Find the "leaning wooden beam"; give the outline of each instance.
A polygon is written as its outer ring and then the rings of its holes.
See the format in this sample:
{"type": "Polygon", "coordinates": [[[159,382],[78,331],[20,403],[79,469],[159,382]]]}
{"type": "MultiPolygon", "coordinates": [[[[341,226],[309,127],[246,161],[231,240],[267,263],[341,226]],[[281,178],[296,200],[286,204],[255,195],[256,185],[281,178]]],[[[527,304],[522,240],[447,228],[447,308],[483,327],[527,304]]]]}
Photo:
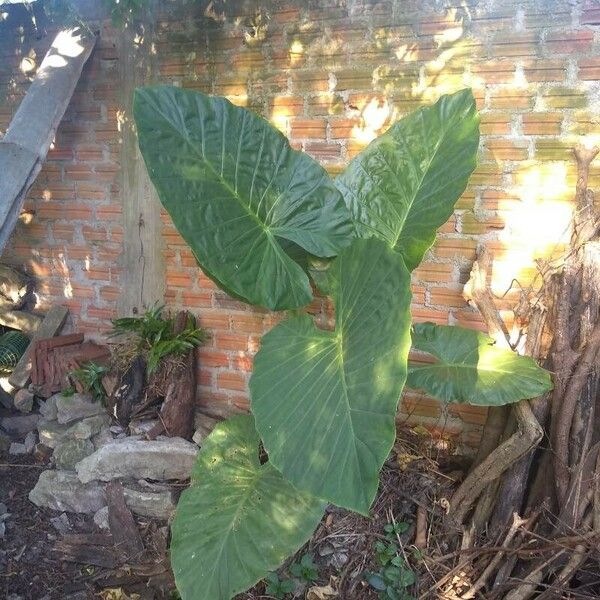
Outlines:
{"type": "Polygon", "coordinates": [[[42,322],[42,317],[31,313],[17,310],[6,310],[0,309],[0,325],[22,331],[26,334],[31,336],[36,332],[42,322]]]}
{"type": "Polygon", "coordinates": [[[91,53],[97,38],[77,28],[61,30],[54,40],[25,96],[12,120],[4,137],[0,142],[0,218],[0,253],[4,249],[18,219],[26,195],[38,175],[80,77],[84,65],[91,53]]]}

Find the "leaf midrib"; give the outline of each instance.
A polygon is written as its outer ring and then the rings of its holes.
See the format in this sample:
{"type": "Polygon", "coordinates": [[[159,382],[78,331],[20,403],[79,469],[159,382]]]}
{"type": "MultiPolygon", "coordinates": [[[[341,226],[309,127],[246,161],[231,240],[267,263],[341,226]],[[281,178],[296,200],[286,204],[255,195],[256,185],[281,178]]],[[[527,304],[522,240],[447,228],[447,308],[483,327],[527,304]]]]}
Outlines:
{"type": "MultiPolygon", "coordinates": [[[[421,177],[413,195],[410,201],[410,204],[402,220],[392,247],[394,250],[400,238],[411,209],[415,202],[416,198],[425,178],[428,174],[440,148],[450,128],[442,128],[442,134],[428,162],[426,169],[424,169],[421,177]]],[[[423,114],[425,109],[422,109],[419,115],[422,125],[423,130],[424,128],[424,119],[423,114]]],[[[398,179],[397,175],[392,171],[397,180],[398,179]]],[[[407,143],[401,138],[405,144],[407,143]]]]}
{"type": "MultiPolygon", "coordinates": [[[[480,367],[472,365],[468,365],[460,363],[437,362],[421,366],[408,366],[414,372],[435,368],[434,369],[450,368],[467,369],[477,372],[495,373],[499,373],[511,375],[515,375],[514,371],[499,369],[494,369],[487,367],[480,367]]],[[[530,379],[537,380],[534,376],[525,374],[523,375],[517,373],[517,376],[530,379]]]]}
{"type": "Polygon", "coordinates": [[[228,527],[226,532],[223,536],[219,549],[216,555],[219,560],[215,560],[211,574],[211,579],[215,581],[214,575],[217,570],[225,548],[233,531],[233,526],[242,509],[243,509],[250,498],[252,493],[256,490],[264,475],[264,469],[254,467],[254,470],[257,476],[253,479],[251,484],[247,487],[246,491],[242,496],[228,527]]]}
{"type": "MultiPolygon", "coordinates": [[[[274,236],[270,231],[268,227],[250,207],[247,203],[245,203],[239,193],[224,179],[223,175],[219,173],[213,164],[207,158],[203,148],[199,149],[190,139],[187,134],[188,129],[186,127],[183,134],[162,110],[160,105],[154,104],[158,106],[157,111],[175,134],[181,136],[194,153],[203,163],[207,165],[215,177],[239,204],[246,213],[256,221],[268,239],[271,245],[277,245],[274,236]]],[[[272,180],[278,175],[276,170],[272,180]]]]}

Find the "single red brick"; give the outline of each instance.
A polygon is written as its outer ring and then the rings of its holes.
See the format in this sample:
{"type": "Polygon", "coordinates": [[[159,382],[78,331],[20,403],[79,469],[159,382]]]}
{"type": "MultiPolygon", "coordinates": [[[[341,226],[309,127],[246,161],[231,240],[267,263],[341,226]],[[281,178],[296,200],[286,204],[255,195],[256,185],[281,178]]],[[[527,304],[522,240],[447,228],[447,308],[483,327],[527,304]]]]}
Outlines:
{"type": "Polygon", "coordinates": [[[324,139],[326,136],[326,121],[315,119],[294,119],[291,124],[291,138],[302,139],[311,138],[324,139]]]}
{"type": "Polygon", "coordinates": [[[99,294],[102,299],[108,302],[114,302],[119,298],[121,290],[115,286],[104,286],[99,289],[99,294]]]}
{"type": "Polygon", "coordinates": [[[103,320],[111,320],[116,318],[116,308],[100,308],[92,306],[88,306],[87,310],[87,314],[89,318],[93,318],[103,320]]]}
{"type": "Polygon", "coordinates": [[[182,295],[182,301],[186,307],[198,307],[207,308],[212,306],[212,293],[209,291],[196,292],[188,291],[184,291],[182,295]]]}
{"type": "Polygon", "coordinates": [[[218,332],[215,337],[215,344],[218,349],[225,350],[231,350],[244,352],[249,349],[249,337],[246,335],[231,333],[224,333],[218,332]]]}
{"type": "Polygon", "coordinates": [[[341,146],[337,144],[316,142],[308,142],[305,147],[306,152],[318,160],[329,161],[333,161],[341,159],[341,146]]]}
{"type": "Polygon", "coordinates": [[[199,316],[198,319],[200,326],[208,329],[217,330],[229,330],[230,320],[228,313],[218,312],[220,313],[214,312],[202,311],[199,316]]]}
{"type": "Polygon", "coordinates": [[[168,271],[166,275],[166,282],[168,286],[171,286],[185,288],[190,288],[192,284],[192,279],[189,273],[181,271],[168,271]]]}
{"type": "Polygon", "coordinates": [[[217,387],[226,390],[245,391],[247,388],[247,380],[246,376],[236,371],[226,371],[217,373],[217,387]]]}
{"type": "Polygon", "coordinates": [[[455,308],[461,308],[465,306],[466,302],[462,295],[462,291],[439,287],[430,287],[430,296],[429,303],[433,306],[443,306],[455,308]]]}
{"type": "Polygon", "coordinates": [[[234,332],[253,333],[263,333],[265,329],[266,325],[265,317],[262,315],[247,314],[249,315],[236,314],[232,314],[232,329],[234,332]]]}
{"type": "Polygon", "coordinates": [[[202,367],[210,367],[215,368],[219,367],[228,368],[230,365],[229,355],[227,353],[201,348],[198,350],[198,358],[199,362],[202,367]]]}
{"type": "Polygon", "coordinates": [[[556,32],[550,32],[546,37],[545,44],[548,51],[559,54],[569,54],[577,52],[584,52],[590,50],[593,44],[594,32],[589,29],[583,29],[577,31],[567,30],[556,32]]]}
{"type": "Polygon", "coordinates": [[[419,266],[413,273],[414,277],[418,280],[432,282],[451,282],[454,278],[454,268],[453,264],[443,263],[422,262],[419,266]]]}
{"type": "MultiPolygon", "coordinates": [[[[578,73],[578,78],[582,80],[589,81],[596,81],[600,80],[600,57],[589,57],[591,58],[580,59],[578,63],[579,68],[578,73]]],[[[599,13],[600,15],[600,8],[599,13]]]]}

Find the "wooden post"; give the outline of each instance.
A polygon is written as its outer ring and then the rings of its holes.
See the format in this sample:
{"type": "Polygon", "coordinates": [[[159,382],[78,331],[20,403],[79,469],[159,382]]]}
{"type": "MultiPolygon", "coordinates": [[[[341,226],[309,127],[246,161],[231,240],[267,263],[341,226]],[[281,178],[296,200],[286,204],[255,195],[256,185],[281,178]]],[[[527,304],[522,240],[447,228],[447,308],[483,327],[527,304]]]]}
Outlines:
{"type": "Polygon", "coordinates": [[[120,78],[118,83],[121,94],[121,107],[125,117],[123,121],[121,153],[121,194],[123,210],[124,239],[122,283],[117,307],[120,315],[125,316],[139,314],[156,303],[164,302],[165,278],[160,201],[150,181],[138,146],[133,117],[133,98],[136,87],[152,83],[155,71],[155,59],[152,50],[156,1],[146,2],[142,21],[138,27],[129,28],[119,33],[120,78]]]}

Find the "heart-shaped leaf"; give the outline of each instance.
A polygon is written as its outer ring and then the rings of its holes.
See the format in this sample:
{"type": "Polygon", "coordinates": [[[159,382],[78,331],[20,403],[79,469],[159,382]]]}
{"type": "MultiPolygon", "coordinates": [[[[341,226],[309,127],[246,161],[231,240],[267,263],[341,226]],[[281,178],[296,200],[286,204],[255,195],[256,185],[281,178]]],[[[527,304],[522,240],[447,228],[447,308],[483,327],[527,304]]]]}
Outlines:
{"type": "Polygon", "coordinates": [[[459,327],[437,325],[433,323],[414,324],[412,339],[414,349],[429,353],[437,359],[435,363],[422,365],[409,365],[407,386],[424,390],[435,398],[445,401],[487,406],[499,406],[542,395],[553,388],[549,372],[539,367],[531,357],[521,356],[509,350],[497,348],[493,339],[477,331],[459,327]]]}
{"type": "Polygon", "coordinates": [[[328,271],[329,288],[335,304],[336,331],[318,330],[308,315],[293,316],[280,324],[262,338],[261,349],[256,355],[250,385],[252,409],[256,419],[256,425],[274,466],[297,487],[338,505],[366,514],[377,490],[379,471],[395,440],[395,414],[406,374],[406,364],[410,341],[410,276],[401,256],[379,239],[356,240],[333,261],[328,271]]]}
{"type": "Polygon", "coordinates": [[[442,96],[434,105],[422,108],[404,117],[374,141],[354,159],[336,181],[352,214],[360,237],[375,236],[385,240],[403,256],[409,270],[413,270],[421,261],[426,251],[434,242],[436,230],[448,220],[476,165],[476,158],[479,141],[479,119],[471,90],[465,89],[454,94],[442,96]]]}
{"type": "Polygon", "coordinates": [[[299,265],[285,252],[280,240],[292,242],[311,254],[322,257],[335,256],[342,247],[349,244],[354,234],[354,228],[341,195],[323,168],[306,154],[293,150],[285,137],[265,120],[251,111],[235,106],[225,99],[167,86],[139,88],[135,94],[134,113],[141,150],[152,181],[175,226],[191,248],[204,271],[229,293],[250,303],[277,310],[305,306],[312,298],[308,277],[299,265]]]}
{"type": "Polygon", "coordinates": [[[259,439],[251,416],[241,415],[218,424],[204,443],[193,471],[191,487],[181,495],[172,529],[171,560],[177,586],[183,600],[227,600],[250,587],[277,567],[309,538],[323,516],[325,503],[296,489],[280,475],[270,463],[261,464],[259,457],[259,439]]]}

